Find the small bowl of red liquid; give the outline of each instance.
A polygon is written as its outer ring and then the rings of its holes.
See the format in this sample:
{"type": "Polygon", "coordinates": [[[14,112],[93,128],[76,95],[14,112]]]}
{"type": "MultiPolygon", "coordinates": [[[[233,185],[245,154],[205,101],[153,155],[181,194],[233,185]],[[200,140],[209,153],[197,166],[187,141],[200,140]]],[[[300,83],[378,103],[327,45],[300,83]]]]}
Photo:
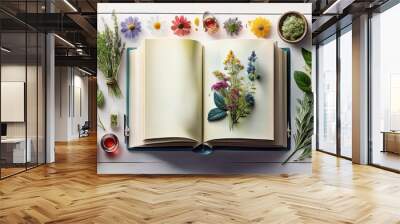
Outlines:
{"type": "Polygon", "coordinates": [[[101,139],[101,146],[104,151],[110,153],[112,153],[118,150],[119,142],[118,138],[115,134],[111,134],[105,134],[101,139]]]}

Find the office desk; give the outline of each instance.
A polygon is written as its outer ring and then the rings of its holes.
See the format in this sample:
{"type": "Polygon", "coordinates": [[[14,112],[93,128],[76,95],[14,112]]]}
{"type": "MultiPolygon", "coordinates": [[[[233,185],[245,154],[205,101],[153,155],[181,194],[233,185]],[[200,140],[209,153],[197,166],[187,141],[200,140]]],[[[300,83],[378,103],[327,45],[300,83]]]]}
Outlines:
{"type": "Polygon", "coordinates": [[[382,132],[383,134],[383,148],[382,152],[391,152],[393,153],[400,154],[400,132],[399,132],[385,131],[387,132],[382,132]]]}
{"type": "Polygon", "coordinates": [[[7,138],[5,139],[1,139],[2,153],[2,158],[6,158],[7,162],[14,163],[22,163],[31,162],[31,156],[32,158],[31,149],[31,145],[32,143],[30,138],[29,137],[26,141],[27,145],[25,153],[25,138],[7,138]]]}

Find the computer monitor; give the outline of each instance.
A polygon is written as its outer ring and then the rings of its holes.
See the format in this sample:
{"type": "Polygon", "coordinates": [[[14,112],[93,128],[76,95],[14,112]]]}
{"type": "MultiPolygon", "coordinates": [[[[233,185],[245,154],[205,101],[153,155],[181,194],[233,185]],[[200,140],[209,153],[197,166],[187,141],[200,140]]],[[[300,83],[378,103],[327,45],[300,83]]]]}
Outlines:
{"type": "Polygon", "coordinates": [[[1,137],[6,137],[7,135],[7,124],[5,123],[1,123],[1,137]]]}

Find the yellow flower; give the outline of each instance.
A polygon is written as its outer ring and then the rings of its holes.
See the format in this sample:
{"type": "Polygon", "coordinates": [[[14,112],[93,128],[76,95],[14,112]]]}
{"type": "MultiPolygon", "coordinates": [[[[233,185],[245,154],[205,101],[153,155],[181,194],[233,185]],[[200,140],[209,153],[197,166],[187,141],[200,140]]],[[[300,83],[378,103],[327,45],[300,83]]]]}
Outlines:
{"type": "Polygon", "coordinates": [[[224,80],[225,76],[224,73],[223,73],[219,71],[214,71],[213,73],[216,78],[220,80],[224,80]]]}
{"type": "Polygon", "coordinates": [[[271,22],[267,19],[263,17],[257,17],[255,20],[251,21],[250,26],[250,28],[254,35],[260,38],[263,38],[267,36],[270,32],[271,26],[271,22]]]}
{"type": "Polygon", "coordinates": [[[161,28],[161,22],[157,21],[154,23],[153,24],[153,28],[156,30],[160,30],[161,28]]]}
{"type": "Polygon", "coordinates": [[[194,20],[194,22],[195,26],[199,26],[200,22],[199,16],[198,18],[197,16],[194,20]]]}
{"type": "Polygon", "coordinates": [[[233,59],[235,59],[235,57],[232,50],[231,49],[226,57],[225,62],[224,60],[224,64],[231,63],[232,63],[233,59]]]}

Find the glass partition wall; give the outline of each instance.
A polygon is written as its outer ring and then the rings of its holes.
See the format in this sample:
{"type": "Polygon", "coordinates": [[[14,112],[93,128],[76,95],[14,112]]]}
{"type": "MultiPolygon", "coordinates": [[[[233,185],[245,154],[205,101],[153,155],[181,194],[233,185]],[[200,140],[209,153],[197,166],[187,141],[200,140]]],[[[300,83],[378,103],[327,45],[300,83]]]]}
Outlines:
{"type": "Polygon", "coordinates": [[[400,47],[398,39],[398,30],[394,29],[400,20],[400,4],[398,4],[382,12],[374,14],[370,20],[371,24],[371,31],[370,29],[371,41],[370,51],[371,59],[370,88],[370,108],[369,112],[370,122],[370,163],[380,167],[400,172],[400,102],[399,98],[400,92],[400,67],[398,55],[400,51],[400,47]]]}
{"type": "MultiPolygon", "coordinates": [[[[45,59],[46,55],[45,48],[45,34],[38,31],[9,14],[0,10],[0,83],[1,81],[0,90],[1,95],[0,100],[1,141],[0,148],[0,178],[2,179],[15,174],[45,163],[45,71],[45,59]]],[[[18,6],[26,12],[34,12],[35,9],[39,10],[38,5],[27,4],[26,2],[19,2],[18,6]]],[[[40,4],[35,1],[34,4],[40,4]]]]}
{"type": "Polygon", "coordinates": [[[337,128],[336,117],[337,86],[336,57],[336,36],[333,36],[320,44],[317,49],[318,53],[318,57],[317,61],[318,65],[318,106],[317,110],[318,126],[318,149],[334,154],[336,153],[337,147],[337,128]]]}
{"type": "Polygon", "coordinates": [[[317,49],[317,128],[317,150],[349,159],[352,157],[352,90],[352,33],[351,25],[350,25],[318,44],[317,49]]]}

